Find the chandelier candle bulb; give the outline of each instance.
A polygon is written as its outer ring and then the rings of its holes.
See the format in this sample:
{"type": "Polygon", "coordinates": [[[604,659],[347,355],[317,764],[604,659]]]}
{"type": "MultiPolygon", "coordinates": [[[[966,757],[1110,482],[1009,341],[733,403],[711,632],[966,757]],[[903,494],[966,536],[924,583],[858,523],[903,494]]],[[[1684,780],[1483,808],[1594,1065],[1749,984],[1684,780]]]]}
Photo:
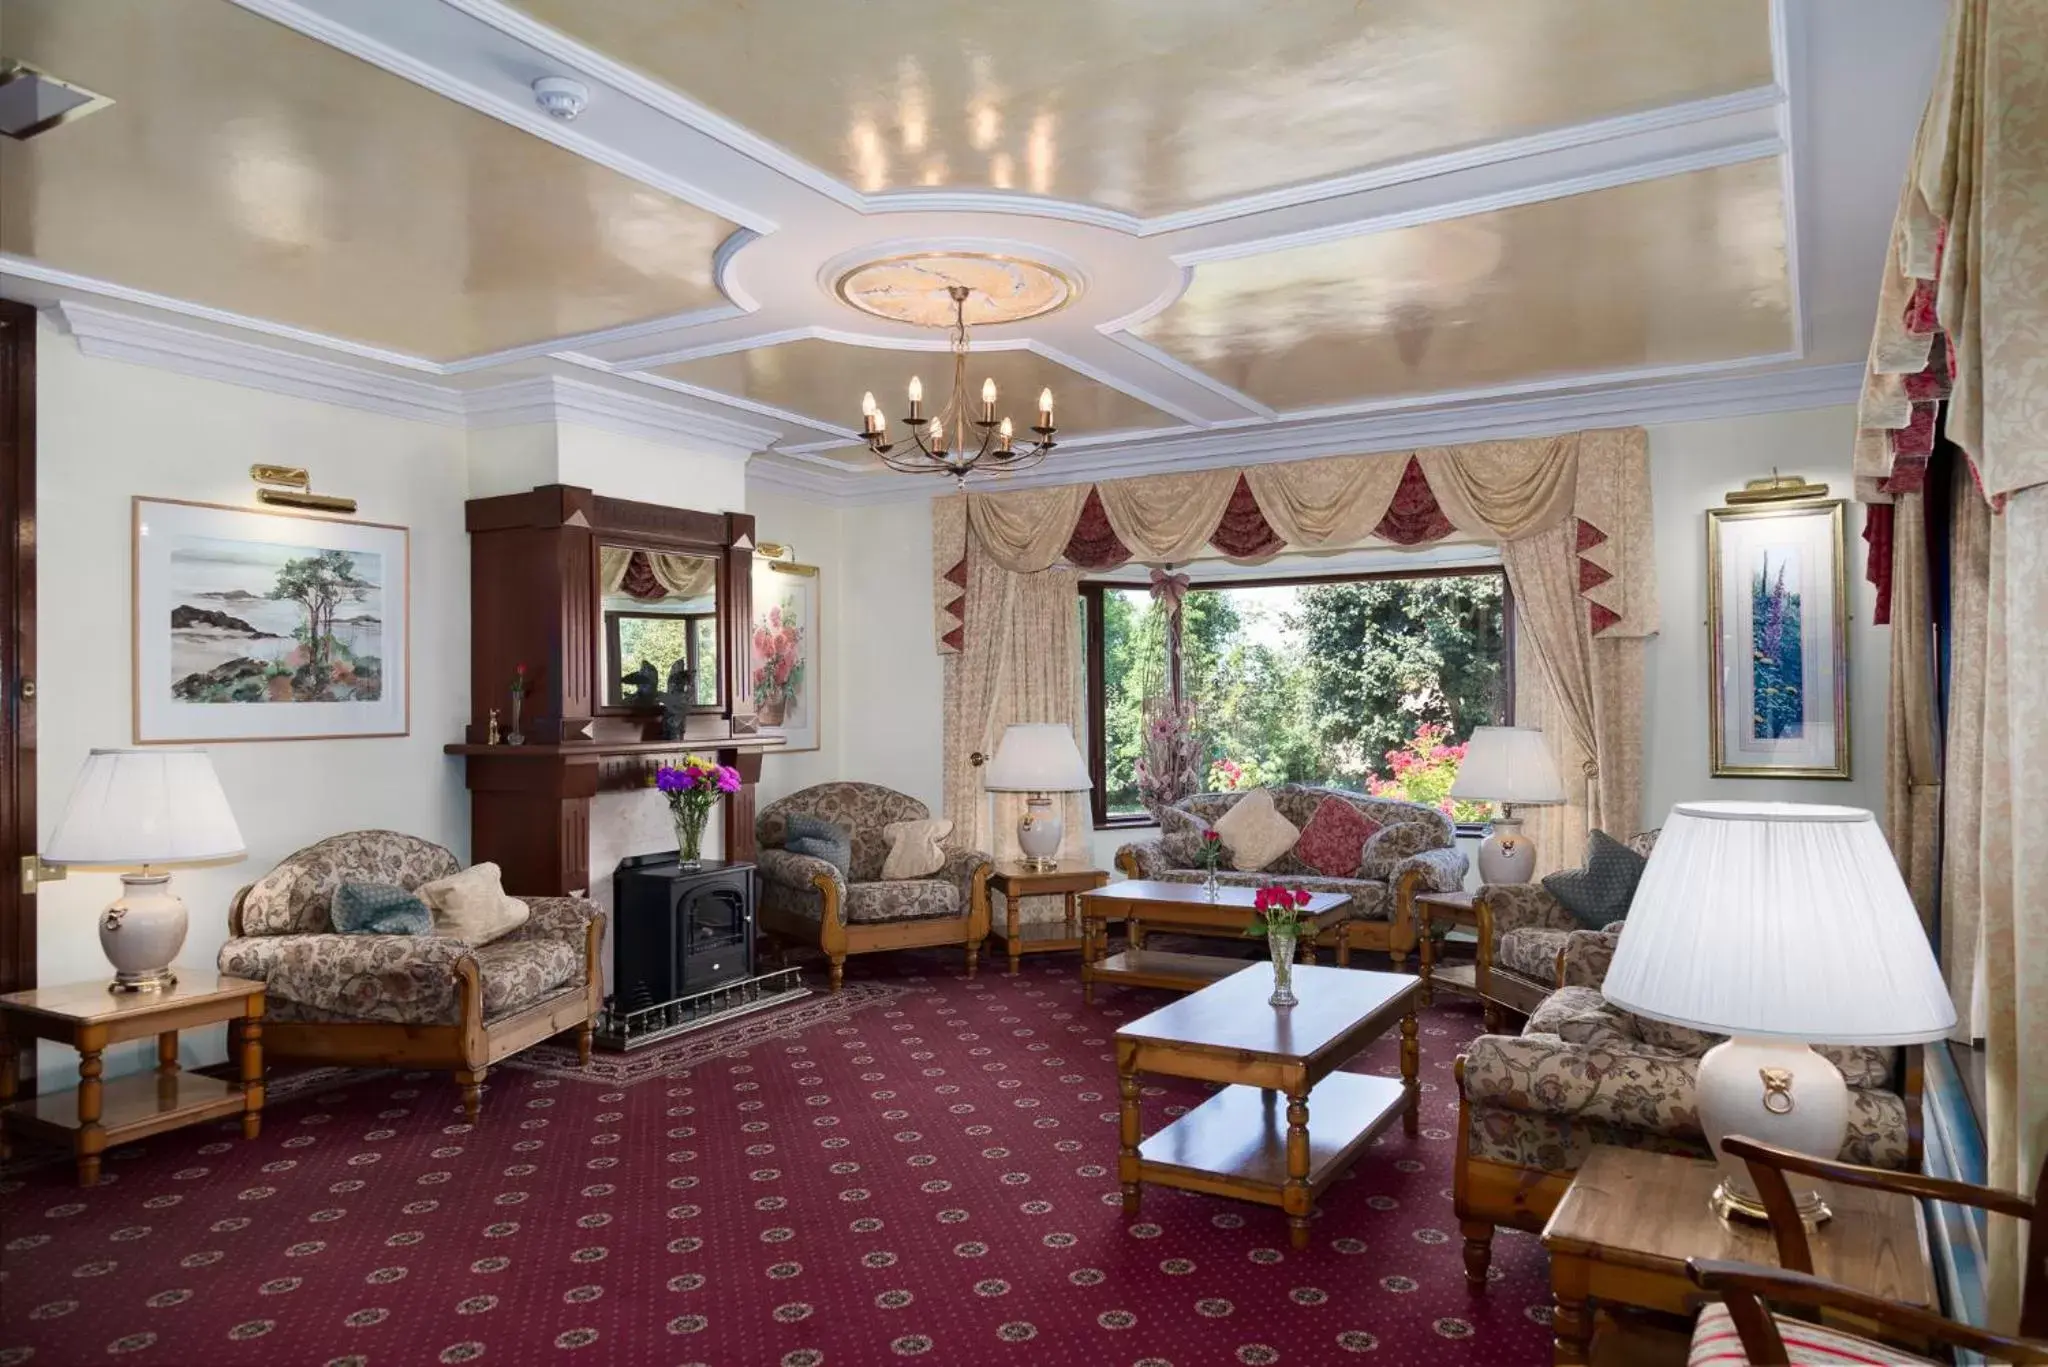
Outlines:
{"type": "Polygon", "coordinates": [[[862,411],[865,431],[871,434],[880,432],[882,424],[878,405],[872,392],[865,392],[862,401],[862,411]]]}
{"type": "Polygon", "coordinates": [[[923,418],[923,386],[919,377],[913,375],[908,384],[908,399],[910,407],[909,419],[912,423],[923,418]]]}
{"type": "Polygon", "coordinates": [[[1054,404],[1052,391],[1048,388],[1043,388],[1039,397],[1040,428],[1051,429],[1054,404]]]}
{"type": "Polygon", "coordinates": [[[939,418],[935,417],[930,420],[927,430],[927,442],[935,452],[945,450],[946,436],[942,422],[939,418]]]}
{"type": "Polygon", "coordinates": [[[1014,432],[1012,420],[1004,416],[999,425],[1000,450],[1005,453],[1011,452],[1014,432]]]}
{"type": "Polygon", "coordinates": [[[998,394],[997,386],[992,378],[986,378],[981,389],[982,413],[981,419],[985,424],[996,421],[995,410],[998,394]]]}

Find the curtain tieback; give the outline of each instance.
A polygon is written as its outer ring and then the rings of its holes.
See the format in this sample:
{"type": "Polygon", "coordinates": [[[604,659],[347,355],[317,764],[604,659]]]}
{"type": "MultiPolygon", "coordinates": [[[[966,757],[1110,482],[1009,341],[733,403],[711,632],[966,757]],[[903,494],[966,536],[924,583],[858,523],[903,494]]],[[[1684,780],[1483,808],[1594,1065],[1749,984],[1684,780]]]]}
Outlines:
{"type": "Polygon", "coordinates": [[[1583,777],[1590,779],[1598,776],[1599,770],[1596,760],[1588,759],[1581,764],[1583,777]]]}
{"type": "Polygon", "coordinates": [[[1171,573],[1170,569],[1155,568],[1150,571],[1150,593],[1153,598],[1163,603],[1170,616],[1178,616],[1183,598],[1190,586],[1190,577],[1186,574],[1171,573]]]}

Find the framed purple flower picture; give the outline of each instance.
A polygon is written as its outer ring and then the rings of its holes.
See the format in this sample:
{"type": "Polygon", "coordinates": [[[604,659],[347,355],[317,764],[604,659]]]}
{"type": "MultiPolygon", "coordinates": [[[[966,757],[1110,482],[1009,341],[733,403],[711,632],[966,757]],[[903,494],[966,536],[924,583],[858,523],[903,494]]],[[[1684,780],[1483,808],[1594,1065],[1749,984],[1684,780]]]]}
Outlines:
{"type": "Polygon", "coordinates": [[[1712,776],[1835,779],[1851,777],[1846,646],[1847,600],[1844,541],[1844,503],[1836,500],[1708,511],[1708,618],[1711,673],[1710,739],[1712,776]]]}

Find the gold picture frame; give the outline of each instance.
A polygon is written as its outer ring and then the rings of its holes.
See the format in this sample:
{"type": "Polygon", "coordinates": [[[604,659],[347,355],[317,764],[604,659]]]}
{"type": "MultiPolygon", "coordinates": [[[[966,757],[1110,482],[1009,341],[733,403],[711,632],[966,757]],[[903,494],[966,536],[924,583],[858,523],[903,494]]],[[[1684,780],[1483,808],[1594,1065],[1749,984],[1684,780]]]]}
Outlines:
{"type": "Polygon", "coordinates": [[[1849,614],[1844,501],[1827,500],[1710,509],[1707,513],[1707,573],[1710,692],[1710,771],[1713,777],[1844,780],[1852,776],[1847,639],[1849,614]]]}

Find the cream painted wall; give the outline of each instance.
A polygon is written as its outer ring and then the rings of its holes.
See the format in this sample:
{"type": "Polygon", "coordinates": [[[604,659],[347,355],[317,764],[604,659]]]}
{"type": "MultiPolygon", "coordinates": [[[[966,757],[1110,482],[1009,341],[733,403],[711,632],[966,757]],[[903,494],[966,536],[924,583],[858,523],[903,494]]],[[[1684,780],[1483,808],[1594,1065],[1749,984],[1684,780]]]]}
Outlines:
{"type": "MultiPolygon", "coordinates": [[[[411,733],[407,738],[216,745],[208,747],[250,853],[239,865],[177,872],[173,883],[191,909],[191,931],[179,963],[212,970],[233,892],[297,848],[339,831],[374,826],[400,829],[466,852],[468,805],[459,766],[440,751],[468,717],[468,551],[460,529],[466,488],[463,432],[86,356],[47,321],[38,333],[38,817],[47,839],[89,748],[132,744],[130,653],[131,497],[137,494],[250,506],[249,464],[272,460],[307,466],[317,488],[358,498],[362,519],[409,526],[411,561],[411,733]]],[[[96,913],[119,892],[113,875],[76,873],[38,893],[38,972],[45,985],[111,976],[96,940],[96,913]]],[[[224,1055],[218,1029],[185,1035],[186,1063],[215,1062],[224,1055]]],[[[109,1052],[108,1075],[150,1063],[147,1042],[109,1052]]],[[[69,1085],[70,1051],[45,1048],[42,1069],[51,1084],[69,1085]]]]}
{"type": "Polygon", "coordinates": [[[1854,408],[1844,407],[1656,427],[1649,430],[1662,631],[1646,648],[1645,689],[1644,828],[1660,824],[1673,803],[1691,799],[1762,800],[1844,804],[1883,811],[1884,719],[1889,686],[1889,628],[1873,625],[1874,589],[1864,578],[1863,509],[1851,501],[1844,521],[1851,614],[1848,637],[1852,777],[1849,781],[1718,779],[1710,776],[1705,509],[1724,505],[1726,493],[1775,470],[1829,484],[1832,496],[1850,497],[1854,408]]]}
{"type": "Polygon", "coordinates": [[[846,580],[840,673],[845,687],[842,758],[845,774],[900,790],[926,803],[935,813],[943,807],[942,664],[933,640],[932,545],[929,502],[919,501],[848,510],[844,515],[846,580]]]}

